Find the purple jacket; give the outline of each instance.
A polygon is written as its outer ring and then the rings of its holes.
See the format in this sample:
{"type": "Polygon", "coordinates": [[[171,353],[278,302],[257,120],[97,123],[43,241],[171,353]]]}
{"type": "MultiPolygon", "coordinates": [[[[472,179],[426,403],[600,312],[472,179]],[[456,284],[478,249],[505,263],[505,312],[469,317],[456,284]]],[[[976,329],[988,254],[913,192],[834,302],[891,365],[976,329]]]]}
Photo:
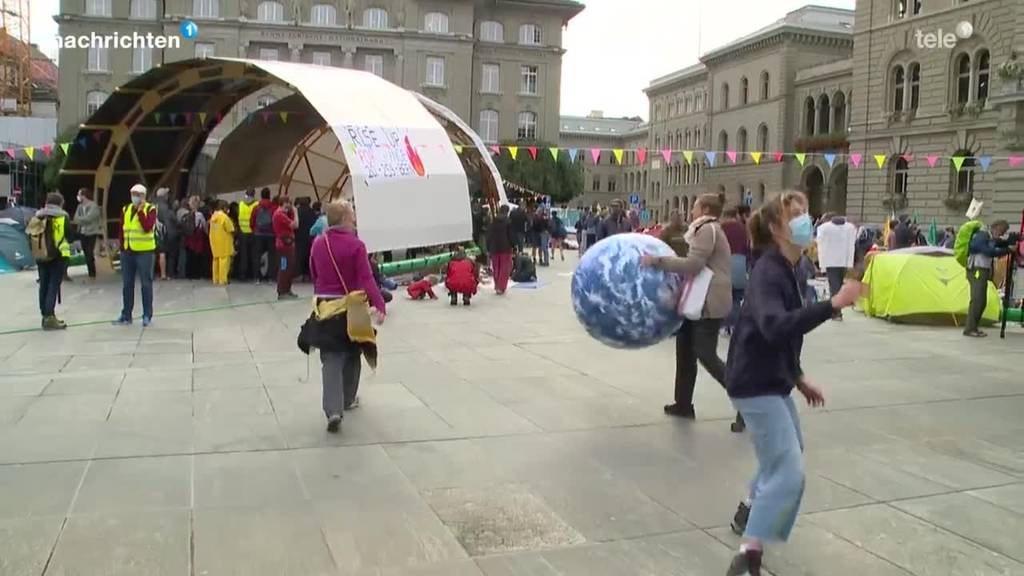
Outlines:
{"type": "Polygon", "coordinates": [[[345,291],[332,263],[327,244],[328,241],[339,269],[349,290],[355,291],[362,290],[366,292],[371,306],[383,313],[385,309],[385,303],[372,273],[365,244],[352,231],[339,228],[329,228],[327,232],[317,237],[312,244],[310,258],[310,271],[314,282],[315,294],[322,297],[335,297],[344,295],[345,291]]]}

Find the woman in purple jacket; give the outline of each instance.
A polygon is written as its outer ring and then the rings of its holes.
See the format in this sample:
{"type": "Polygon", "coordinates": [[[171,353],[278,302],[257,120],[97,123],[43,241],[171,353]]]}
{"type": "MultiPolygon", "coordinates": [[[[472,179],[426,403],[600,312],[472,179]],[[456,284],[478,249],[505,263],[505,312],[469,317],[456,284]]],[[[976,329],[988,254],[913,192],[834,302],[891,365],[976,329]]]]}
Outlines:
{"type": "MultiPolygon", "coordinates": [[[[326,204],[328,231],[316,238],[311,247],[310,272],[318,302],[341,299],[349,292],[364,291],[375,313],[378,324],[383,323],[386,312],[385,303],[371,269],[366,247],[356,234],[355,210],[350,202],[326,204]]],[[[375,362],[377,348],[354,343],[348,339],[343,315],[339,321],[316,323],[328,327],[313,330],[305,344],[319,349],[322,363],[323,408],[328,421],[327,431],[338,432],[344,411],[358,407],[357,395],[361,370],[361,357],[366,355],[372,366],[375,362]]],[[[304,337],[300,333],[300,347],[304,337]]]]}

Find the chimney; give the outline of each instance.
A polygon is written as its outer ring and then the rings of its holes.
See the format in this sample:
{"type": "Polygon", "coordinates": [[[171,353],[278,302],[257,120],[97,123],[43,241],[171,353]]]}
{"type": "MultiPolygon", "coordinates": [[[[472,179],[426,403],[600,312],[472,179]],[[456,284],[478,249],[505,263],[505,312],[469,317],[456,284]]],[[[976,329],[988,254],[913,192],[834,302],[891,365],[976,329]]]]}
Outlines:
{"type": "Polygon", "coordinates": [[[588,116],[588,118],[592,118],[599,119],[603,118],[603,111],[599,110],[592,110],[588,116]]]}

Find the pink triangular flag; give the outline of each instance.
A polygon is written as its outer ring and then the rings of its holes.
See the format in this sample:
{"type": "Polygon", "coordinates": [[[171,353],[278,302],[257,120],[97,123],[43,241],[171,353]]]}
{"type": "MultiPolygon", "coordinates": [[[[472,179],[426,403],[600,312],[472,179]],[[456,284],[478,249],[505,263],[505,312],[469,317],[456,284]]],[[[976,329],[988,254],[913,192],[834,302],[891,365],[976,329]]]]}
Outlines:
{"type": "Polygon", "coordinates": [[[268,111],[264,111],[260,113],[264,122],[265,123],[269,122],[269,119],[272,113],[268,111]]]}
{"type": "Polygon", "coordinates": [[[593,163],[598,165],[600,158],[601,150],[597,148],[591,148],[590,151],[593,163]]]}
{"type": "Polygon", "coordinates": [[[940,156],[936,155],[928,155],[927,157],[926,155],[926,160],[929,166],[930,167],[934,168],[940,156]]]}
{"type": "Polygon", "coordinates": [[[863,156],[859,153],[851,153],[849,157],[855,168],[859,168],[863,156]]]}
{"type": "Polygon", "coordinates": [[[45,145],[41,147],[41,149],[45,156],[50,156],[51,154],[52,149],[52,145],[45,145]]]}
{"type": "Polygon", "coordinates": [[[13,148],[11,148],[6,150],[5,149],[5,153],[13,159],[15,158],[16,152],[13,148]]]}
{"type": "Polygon", "coordinates": [[[780,151],[777,151],[773,153],[774,161],[778,163],[782,161],[784,153],[780,151]]]}
{"type": "Polygon", "coordinates": [[[661,150],[661,153],[666,164],[670,164],[671,162],[672,152],[671,150],[666,148],[661,150]]]}
{"type": "Polygon", "coordinates": [[[531,146],[527,148],[527,149],[532,159],[536,161],[538,153],[538,148],[534,146],[531,146]]]}
{"type": "Polygon", "coordinates": [[[1020,156],[1010,156],[1008,159],[1010,167],[1017,167],[1024,161],[1024,157],[1020,156]]]}
{"type": "Polygon", "coordinates": [[[735,164],[737,160],[737,152],[734,150],[728,150],[727,149],[726,154],[728,158],[732,164],[735,164]]]}
{"type": "Polygon", "coordinates": [[[99,131],[97,131],[92,134],[93,139],[97,142],[101,140],[103,136],[103,132],[99,131]]]}
{"type": "Polygon", "coordinates": [[[644,165],[646,161],[647,149],[645,148],[638,148],[636,151],[636,158],[639,165],[644,165]]]}
{"type": "Polygon", "coordinates": [[[913,161],[914,157],[912,154],[903,154],[902,153],[901,158],[909,164],[913,161]]]}
{"type": "Polygon", "coordinates": [[[493,146],[489,146],[489,149],[493,155],[500,155],[500,150],[499,146],[495,145],[491,145],[493,146]]]}

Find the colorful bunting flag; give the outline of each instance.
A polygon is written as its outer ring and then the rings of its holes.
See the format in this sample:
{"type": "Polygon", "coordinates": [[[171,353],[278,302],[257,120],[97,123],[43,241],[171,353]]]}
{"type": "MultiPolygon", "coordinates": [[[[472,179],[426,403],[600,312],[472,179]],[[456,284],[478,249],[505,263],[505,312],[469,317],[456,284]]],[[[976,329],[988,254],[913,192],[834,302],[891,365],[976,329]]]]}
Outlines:
{"type": "Polygon", "coordinates": [[[279,117],[280,117],[283,123],[287,123],[289,112],[285,111],[280,111],[279,113],[279,117]]]}
{"type": "Polygon", "coordinates": [[[958,173],[962,170],[962,167],[965,160],[964,156],[959,155],[951,157],[951,160],[958,173]]]}
{"type": "Polygon", "coordinates": [[[592,160],[595,165],[599,163],[601,153],[600,149],[596,148],[591,148],[590,152],[592,160]]]}
{"type": "Polygon", "coordinates": [[[76,143],[80,148],[85,149],[87,145],[87,140],[84,136],[77,139],[76,143]]]}
{"type": "Polygon", "coordinates": [[[666,164],[670,164],[671,162],[672,152],[670,149],[666,148],[661,150],[661,154],[666,164]]]}
{"type": "Polygon", "coordinates": [[[268,123],[271,116],[271,112],[266,110],[261,112],[261,116],[264,122],[264,123],[268,123]]]}
{"type": "Polygon", "coordinates": [[[528,146],[527,149],[532,159],[536,161],[538,153],[538,148],[534,146],[528,146]]]}
{"type": "Polygon", "coordinates": [[[694,152],[691,150],[684,150],[682,153],[687,163],[688,164],[692,165],[693,161],[694,152]]]}
{"type": "Polygon", "coordinates": [[[551,147],[550,146],[549,151],[554,161],[557,162],[559,153],[559,148],[555,147],[551,147]]]}
{"type": "Polygon", "coordinates": [[[461,155],[463,152],[464,147],[461,145],[457,144],[453,146],[457,154],[461,155]]]}
{"type": "Polygon", "coordinates": [[[65,156],[67,156],[68,150],[70,146],[70,143],[66,142],[65,143],[61,143],[60,146],[65,156]]]}
{"type": "Polygon", "coordinates": [[[638,164],[642,165],[646,165],[647,149],[645,148],[637,148],[636,151],[636,157],[638,164]]]}
{"type": "Polygon", "coordinates": [[[862,160],[862,155],[859,153],[851,153],[849,157],[855,168],[859,168],[862,160]]]}
{"type": "Polygon", "coordinates": [[[184,113],[185,123],[186,125],[190,125],[192,122],[193,117],[193,113],[191,112],[186,112],[184,113]]]}
{"type": "Polygon", "coordinates": [[[623,156],[624,150],[622,149],[613,149],[612,152],[615,160],[620,166],[622,163],[623,156]]]}
{"type": "Polygon", "coordinates": [[[169,119],[169,121],[171,125],[175,125],[176,123],[177,117],[177,113],[168,113],[169,119]]]}
{"type": "Polygon", "coordinates": [[[35,148],[30,146],[24,149],[25,153],[29,159],[29,160],[33,160],[34,158],[34,154],[35,148]]]}
{"type": "Polygon", "coordinates": [[[875,154],[874,158],[879,169],[883,168],[887,158],[887,156],[883,154],[875,154]]]}
{"type": "Polygon", "coordinates": [[[937,155],[928,155],[927,157],[926,155],[926,160],[929,166],[930,167],[934,168],[939,158],[937,155]]]}
{"type": "Polygon", "coordinates": [[[5,152],[11,159],[15,159],[16,155],[16,151],[12,148],[13,149],[9,149],[5,150],[5,152]]]}
{"type": "Polygon", "coordinates": [[[509,146],[508,148],[510,155],[513,160],[517,159],[518,150],[518,146],[509,146]]]}
{"type": "Polygon", "coordinates": [[[825,153],[824,158],[829,167],[833,167],[834,163],[836,159],[836,154],[832,153],[825,153]]]}
{"type": "Polygon", "coordinates": [[[806,153],[798,152],[794,154],[795,158],[797,159],[801,166],[805,166],[806,157],[806,153]]]}
{"type": "Polygon", "coordinates": [[[576,148],[569,148],[568,151],[570,158],[571,163],[575,163],[577,158],[578,153],[578,149],[576,148]]]}
{"type": "Polygon", "coordinates": [[[913,161],[914,157],[912,154],[905,153],[901,155],[902,159],[909,164],[913,161]]]}
{"type": "Polygon", "coordinates": [[[1024,157],[1020,156],[1010,156],[1008,159],[1010,167],[1016,167],[1020,165],[1024,161],[1024,157]]]}
{"type": "Polygon", "coordinates": [[[774,162],[778,163],[783,161],[784,153],[780,151],[777,151],[773,153],[774,162]]]}
{"type": "Polygon", "coordinates": [[[709,165],[713,167],[715,164],[717,153],[713,151],[705,151],[705,157],[707,160],[709,165]]]}
{"type": "Polygon", "coordinates": [[[992,156],[982,156],[978,158],[978,159],[983,171],[986,172],[988,171],[992,161],[992,156]]]}
{"type": "Polygon", "coordinates": [[[159,125],[161,122],[161,118],[162,114],[158,112],[157,112],[153,114],[155,123],[159,125]]]}
{"type": "Polygon", "coordinates": [[[40,148],[45,156],[50,156],[52,151],[52,145],[45,145],[40,148]]]}
{"type": "Polygon", "coordinates": [[[737,152],[731,149],[726,151],[726,154],[728,158],[732,164],[736,164],[737,156],[737,152]]]}
{"type": "Polygon", "coordinates": [[[93,139],[98,143],[100,142],[103,136],[103,132],[101,131],[97,131],[92,134],[93,139]]]}
{"type": "Polygon", "coordinates": [[[761,160],[762,154],[762,152],[757,151],[759,152],[750,152],[750,156],[754,162],[755,164],[759,165],[761,160]]]}
{"type": "Polygon", "coordinates": [[[496,155],[500,155],[500,148],[495,145],[488,147],[492,154],[496,155]]]}
{"type": "Polygon", "coordinates": [[[208,114],[205,112],[201,112],[199,113],[198,113],[200,124],[205,127],[208,114]]]}

